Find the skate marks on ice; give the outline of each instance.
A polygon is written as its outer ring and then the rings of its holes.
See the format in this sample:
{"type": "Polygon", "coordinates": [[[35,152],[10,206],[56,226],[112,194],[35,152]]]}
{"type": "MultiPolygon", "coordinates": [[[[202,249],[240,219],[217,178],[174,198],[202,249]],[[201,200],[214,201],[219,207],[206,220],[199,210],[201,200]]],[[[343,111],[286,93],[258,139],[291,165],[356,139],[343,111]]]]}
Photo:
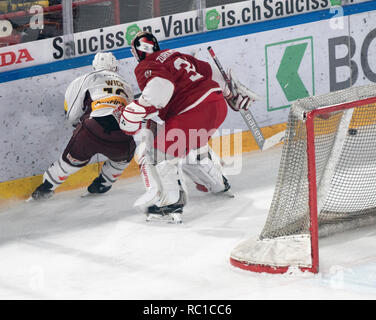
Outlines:
{"type": "Polygon", "coordinates": [[[230,190],[234,194],[234,198],[228,198],[215,195],[191,192],[188,205],[185,211],[185,221],[188,223],[194,223],[197,232],[202,234],[219,236],[224,237],[242,237],[246,238],[250,235],[250,231],[243,233],[238,231],[244,229],[244,226],[249,226],[250,230],[254,229],[261,231],[270,207],[271,202],[274,191],[274,185],[277,178],[278,168],[281,149],[279,146],[262,152],[258,151],[243,155],[243,161],[241,174],[232,176],[228,176],[231,186],[230,190]],[[265,165],[267,168],[265,172],[265,165]]]}
{"type": "Polygon", "coordinates": [[[61,234],[73,231],[78,231],[93,228],[99,228],[104,225],[135,217],[139,213],[134,211],[131,205],[124,205],[124,203],[131,203],[137,198],[137,192],[130,187],[135,181],[131,181],[130,185],[115,186],[111,192],[102,196],[82,198],[81,195],[84,190],[78,190],[59,193],[55,194],[53,198],[41,201],[21,202],[14,203],[4,208],[0,208],[0,245],[6,242],[22,238],[31,239],[42,238],[46,236],[61,234]]]}
{"type": "Polygon", "coordinates": [[[376,298],[376,253],[374,249],[374,243],[376,236],[376,229],[374,224],[369,226],[351,230],[328,237],[320,238],[320,279],[325,285],[339,289],[355,291],[361,293],[373,292],[376,298]],[[333,248],[336,248],[336,253],[333,255],[333,248]]]}
{"type": "MultiPolygon", "coordinates": [[[[84,230],[122,221],[128,221],[139,224],[145,224],[146,215],[131,206],[143,191],[143,186],[139,177],[132,178],[118,181],[108,193],[97,197],[80,197],[86,189],[82,189],[55,194],[53,198],[47,200],[15,203],[8,208],[0,208],[0,244],[21,238],[35,239],[55,234],[84,230]]],[[[263,153],[259,152],[244,155],[242,171],[240,175],[229,176],[232,191],[236,197],[230,198],[223,196],[204,193],[197,191],[192,183],[188,183],[189,193],[188,205],[184,208],[183,219],[183,224],[198,224],[202,231],[212,232],[228,230],[230,234],[237,232],[237,227],[243,223],[252,224],[257,215],[252,214],[252,206],[256,204],[255,211],[260,205],[260,197],[254,193],[264,187],[272,188],[277,171],[265,178],[265,172],[259,169],[265,164],[265,155],[270,153],[268,164],[271,168],[276,167],[279,160],[280,148],[273,148],[263,153]]],[[[264,212],[261,218],[266,217],[269,203],[262,204],[264,212]]],[[[267,197],[271,196],[269,190],[263,194],[267,197]]]]}
{"type": "Polygon", "coordinates": [[[81,199],[81,190],[58,194],[52,200],[41,203],[14,205],[6,210],[0,209],[0,255],[5,257],[0,265],[0,298],[21,298],[120,299],[239,299],[309,299],[364,298],[375,297],[373,281],[376,260],[374,250],[375,230],[359,231],[348,238],[331,238],[320,240],[320,256],[321,266],[319,275],[295,274],[281,276],[250,273],[230,266],[229,255],[234,246],[242,240],[259,234],[265,222],[274,188],[274,179],[277,175],[279,155],[268,150],[244,159],[243,175],[230,177],[235,199],[224,199],[198,192],[190,185],[190,201],[184,211],[184,222],[180,225],[153,225],[145,223],[145,215],[131,206],[143,190],[142,179],[119,180],[106,196],[81,199]]]}

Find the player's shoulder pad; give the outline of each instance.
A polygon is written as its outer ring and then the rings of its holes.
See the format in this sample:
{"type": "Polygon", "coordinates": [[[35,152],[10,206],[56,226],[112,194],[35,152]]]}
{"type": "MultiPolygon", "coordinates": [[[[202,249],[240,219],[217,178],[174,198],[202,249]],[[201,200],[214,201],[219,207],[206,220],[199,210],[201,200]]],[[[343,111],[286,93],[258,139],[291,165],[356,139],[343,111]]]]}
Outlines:
{"type": "Polygon", "coordinates": [[[70,109],[71,109],[75,102],[77,100],[85,82],[87,75],[84,75],[77,78],[70,83],[67,88],[65,92],[65,100],[67,105],[68,113],[70,109]]]}
{"type": "Polygon", "coordinates": [[[68,86],[66,90],[65,95],[64,107],[66,114],[66,116],[71,123],[75,123],[80,116],[82,115],[83,111],[82,107],[86,92],[89,86],[89,81],[92,76],[93,72],[90,72],[79,77],[72,81],[68,86]]]}

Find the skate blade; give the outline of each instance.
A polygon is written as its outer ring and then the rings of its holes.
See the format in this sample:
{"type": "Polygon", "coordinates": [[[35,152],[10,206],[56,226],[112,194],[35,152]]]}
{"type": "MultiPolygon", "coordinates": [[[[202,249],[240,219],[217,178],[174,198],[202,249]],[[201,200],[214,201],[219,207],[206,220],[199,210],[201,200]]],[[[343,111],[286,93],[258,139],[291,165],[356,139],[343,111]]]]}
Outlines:
{"type": "Polygon", "coordinates": [[[45,198],[35,199],[30,196],[30,197],[25,200],[26,203],[30,203],[37,202],[41,203],[47,201],[49,201],[52,197],[45,198]]]}
{"type": "Polygon", "coordinates": [[[233,198],[236,196],[230,191],[225,191],[227,192],[223,192],[222,195],[228,198],[233,198]]]}
{"type": "Polygon", "coordinates": [[[82,194],[81,193],[81,198],[84,198],[97,197],[105,195],[107,193],[91,193],[87,191],[85,192],[82,194]]]}
{"type": "Polygon", "coordinates": [[[34,202],[35,200],[35,198],[34,200],[31,196],[24,201],[27,203],[34,202]]]}
{"type": "Polygon", "coordinates": [[[221,191],[223,192],[213,193],[213,194],[217,196],[220,196],[228,198],[234,198],[235,196],[232,192],[228,190],[229,191],[223,191],[225,192],[221,191]]]}
{"type": "Polygon", "coordinates": [[[81,198],[91,197],[95,195],[96,194],[91,193],[87,191],[81,194],[81,198]]]}
{"type": "Polygon", "coordinates": [[[181,224],[182,222],[182,214],[180,213],[172,213],[163,215],[159,214],[147,214],[146,221],[149,222],[163,223],[172,224],[181,224]]]}

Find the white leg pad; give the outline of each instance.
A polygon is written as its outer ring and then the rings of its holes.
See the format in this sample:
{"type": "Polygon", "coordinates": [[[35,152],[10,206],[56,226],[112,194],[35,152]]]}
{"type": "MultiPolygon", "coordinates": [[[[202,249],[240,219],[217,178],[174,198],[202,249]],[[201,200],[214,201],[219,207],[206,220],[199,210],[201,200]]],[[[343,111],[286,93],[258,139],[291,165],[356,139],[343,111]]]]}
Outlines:
{"type": "Polygon", "coordinates": [[[225,187],[223,180],[223,173],[222,167],[219,161],[215,161],[217,156],[214,153],[214,152],[207,148],[201,148],[196,150],[193,150],[188,154],[186,163],[183,164],[182,168],[184,173],[194,181],[195,183],[203,185],[211,192],[216,193],[224,191],[225,187]],[[209,151],[211,157],[209,159],[209,151]]]}
{"type": "Polygon", "coordinates": [[[160,207],[166,206],[178,202],[180,197],[180,191],[185,192],[184,187],[184,182],[182,181],[181,172],[179,169],[178,165],[172,163],[168,160],[165,160],[156,165],[156,169],[158,173],[160,179],[162,190],[160,198],[156,205],[160,207]]]}
{"type": "Polygon", "coordinates": [[[185,184],[184,184],[182,172],[178,165],[172,163],[168,160],[165,160],[156,165],[154,165],[149,161],[147,155],[141,157],[139,162],[141,175],[146,189],[146,193],[136,200],[134,206],[139,207],[147,207],[154,205],[161,207],[176,203],[180,197],[180,191],[186,192],[185,184]]]}
{"type": "Polygon", "coordinates": [[[147,192],[137,199],[134,205],[136,207],[141,207],[145,208],[154,205],[160,207],[176,203],[179,199],[181,190],[186,192],[186,188],[184,188],[183,175],[178,163],[177,159],[163,160],[157,164],[157,159],[165,159],[165,154],[159,154],[153,147],[154,137],[150,130],[144,130],[143,133],[142,141],[136,149],[136,158],[139,165],[141,175],[146,191],[147,192]]]}
{"type": "Polygon", "coordinates": [[[138,162],[142,179],[146,190],[146,193],[139,197],[134,204],[135,207],[147,207],[152,205],[158,202],[161,197],[162,189],[161,183],[155,166],[152,162],[148,154],[140,156],[138,162]]]}

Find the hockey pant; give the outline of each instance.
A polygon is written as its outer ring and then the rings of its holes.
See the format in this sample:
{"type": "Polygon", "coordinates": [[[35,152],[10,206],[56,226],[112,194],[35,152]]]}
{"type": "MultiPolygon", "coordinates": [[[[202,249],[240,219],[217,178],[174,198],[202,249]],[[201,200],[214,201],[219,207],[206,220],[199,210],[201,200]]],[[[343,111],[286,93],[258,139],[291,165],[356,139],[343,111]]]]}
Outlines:
{"type": "Polygon", "coordinates": [[[44,181],[46,178],[53,186],[53,190],[65,181],[68,177],[88,164],[93,156],[100,153],[108,158],[104,163],[100,172],[106,181],[105,185],[110,185],[115,182],[122,173],[132,159],[135,151],[136,145],[132,136],[125,135],[121,130],[106,132],[103,128],[95,119],[87,118],[76,127],[70,140],[61,157],[49,167],[43,176],[44,181]]]}

